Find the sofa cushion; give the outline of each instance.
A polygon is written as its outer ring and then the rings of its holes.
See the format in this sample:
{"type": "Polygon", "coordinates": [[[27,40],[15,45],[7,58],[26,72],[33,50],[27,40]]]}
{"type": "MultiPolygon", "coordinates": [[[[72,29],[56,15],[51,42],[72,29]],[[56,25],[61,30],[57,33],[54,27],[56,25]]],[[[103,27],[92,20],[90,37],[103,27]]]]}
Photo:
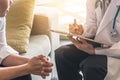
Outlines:
{"type": "Polygon", "coordinates": [[[38,34],[44,34],[48,35],[49,33],[49,31],[48,31],[50,27],[49,24],[49,22],[47,21],[49,21],[47,16],[39,14],[38,15],[35,11],[34,18],[33,25],[32,29],[31,34],[35,35],[38,34]]]}
{"type": "Polygon", "coordinates": [[[42,54],[46,56],[48,56],[48,54],[49,54],[51,50],[50,41],[47,35],[31,35],[30,40],[30,42],[28,46],[28,50],[27,53],[20,54],[23,56],[30,58],[34,56],[42,54]]]}
{"type": "Polygon", "coordinates": [[[7,41],[9,45],[19,52],[22,53],[27,51],[29,41],[29,37],[31,32],[33,20],[34,4],[35,0],[14,0],[14,2],[11,6],[9,13],[7,15],[7,41]]]}

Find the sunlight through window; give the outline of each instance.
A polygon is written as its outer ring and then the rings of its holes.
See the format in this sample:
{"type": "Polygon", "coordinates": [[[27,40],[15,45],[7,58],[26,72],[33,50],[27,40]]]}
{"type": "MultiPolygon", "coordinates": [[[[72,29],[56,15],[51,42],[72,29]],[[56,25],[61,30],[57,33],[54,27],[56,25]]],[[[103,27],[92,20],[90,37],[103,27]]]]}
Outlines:
{"type": "Polygon", "coordinates": [[[58,9],[59,17],[59,28],[65,30],[67,29],[69,24],[74,22],[72,21],[75,19],[77,19],[77,21],[79,24],[83,24],[85,22],[86,12],[86,0],[37,0],[36,3],[36,4],[40,4],[38,5],[43,4],[44,4],[44,6],[52,7],[56,8],[57,11],[58,9]]]}

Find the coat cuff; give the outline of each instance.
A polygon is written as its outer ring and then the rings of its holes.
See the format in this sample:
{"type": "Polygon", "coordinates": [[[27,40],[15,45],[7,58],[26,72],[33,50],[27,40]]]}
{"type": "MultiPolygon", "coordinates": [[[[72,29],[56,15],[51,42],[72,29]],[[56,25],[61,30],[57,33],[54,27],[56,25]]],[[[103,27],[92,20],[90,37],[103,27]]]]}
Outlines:
{"type": "Polygon", "coordinates": [[[105,48],[106,49],[102,48],[96,48],[95,50],[95,54],[98,55],[106,55],[107,53],[107,49],[105,48]]]}

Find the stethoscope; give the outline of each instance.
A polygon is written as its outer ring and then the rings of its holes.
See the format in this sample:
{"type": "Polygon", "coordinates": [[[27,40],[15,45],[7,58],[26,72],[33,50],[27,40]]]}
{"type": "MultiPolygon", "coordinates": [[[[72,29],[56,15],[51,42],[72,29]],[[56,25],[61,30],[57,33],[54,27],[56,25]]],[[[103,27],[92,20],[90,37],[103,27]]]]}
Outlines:
{"type": "MultiPolygon", "coordinates": [[[[120,11],[120,6],[118,6],[118,8],[113,21],[113,24],[111,33],[110,33],[113,38],[117,38],[119,35],[116,29],[115,30],[116,24],[116,20],[118,15],[120,11]]],[[[102,4],[103,0],[98,0],[99,4],[100,2],[100,6],[102,9],[102,4]]]]}
{"type": "Polygon", "coordinates": [[[113,38],[117,38],[119,34],[118,33],[116,29],[115,30],[116,24],[116,20],[118,15],[120,11],[120,6],[118,6],[118,8],[113,21],[113,27],[112,25],[113,32],[112,30],[111,35],[113,38]]]}

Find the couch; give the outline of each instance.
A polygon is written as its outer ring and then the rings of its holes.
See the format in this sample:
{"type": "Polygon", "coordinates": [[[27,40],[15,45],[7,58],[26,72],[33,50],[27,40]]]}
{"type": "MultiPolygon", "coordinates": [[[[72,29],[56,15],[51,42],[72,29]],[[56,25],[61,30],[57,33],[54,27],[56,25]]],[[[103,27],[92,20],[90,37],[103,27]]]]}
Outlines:
{"type": "MultiPolygon", "coordinates": [[[[54,63],[54,51],[59,45],[59,35],[55,33],[51,33],[49,30],[50,29],[54,29],[58,27],[58,16],[57,11],[53,8],[38,6],[36,6],[34,10],[34,17],[33,22],[32,29],[30,33],[31,33],[29,38],[29,42],[27,51],[24,53],[20,53],[19,55],[30,58],[34,56],[42,54],[48,57],[49,56],[51,61],[54,63]]],[[[41,76],[33,75],[32,73],[32,79],[35,80],[45,80],[40,77],[41,76]]],[[[12,18],[11,12],[15,9],[11,10],[10,15],[8,12],[8,18],[7,16],[8,23],[10,23],[9,20],[9,18],[12,18]]],[[[11,34],[15,35],[15,33],[7,32],[7,38],[9,43],[9,35],[11,34]]],[[[50,80],[51,78],[52,73],[50,76],[45,79],[46,80],[50,80]]],[[[19,2],[22,1],[20,0],[15,0],[19,2]]],[[[7,31],[11,30],[9,26],[9,30],[7,30],[7,31]]],[[[21,28],[22,31],[25,28],[21,28]]],[[[27,1],[28,0],[21,0],[23,1],[27,1]]],[[[19,47],[19,45],[16,46],[19,47]]],[[[18,7],[13,7],[16,8],[18,7]]],[[[17,14],[19,14],[18,12],[17,14]]],[[[13,41],[12,43],[14,43],[13,41]]],[[[24,23],[24,20],[23,21],[24,23]]],[[[18,35],[19,37],[19,34],[18,35]]],[[[17,42],[16,43],[17,45],[17,42]]]]}

